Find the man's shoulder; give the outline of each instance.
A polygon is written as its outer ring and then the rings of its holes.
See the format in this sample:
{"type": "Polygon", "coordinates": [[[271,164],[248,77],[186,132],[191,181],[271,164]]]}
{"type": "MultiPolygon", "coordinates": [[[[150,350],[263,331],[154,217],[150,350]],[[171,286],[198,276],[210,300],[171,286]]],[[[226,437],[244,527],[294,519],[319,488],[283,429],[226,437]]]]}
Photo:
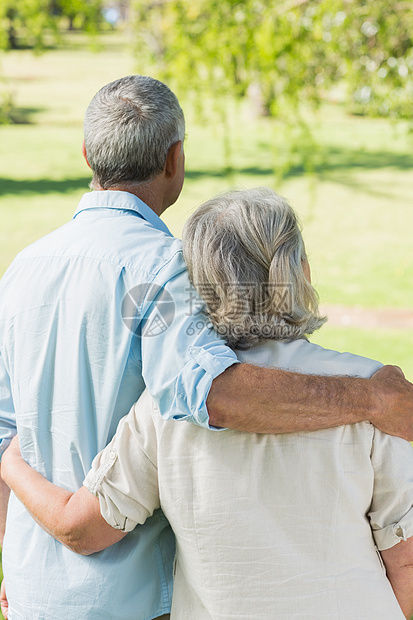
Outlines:
{"type": "Polygon", "coordinates": [[[70,222],[27,247],[17,256],[4,275],[0,283],[0,323],[14,316],[24,308],[43,307],[46,313],[46,306],[55,307],[57,298],[62,302],[77,299],[82,307],[88,306],[102,309],[112,304],[114,299],[122,300],[126,292],[139,285],[157,284],[158,290],[187,272],[180,241],[154,228],[150,230],[139,217],[132,216],[134,221],[129,227],[115,226],[108,220],[104,225],[78,226],[70,222]]]}
{"type": "Polygon", "coordinates": [[[185,267],[182,252],[182,242],[135,215],[120,217],[77,220],[70,221],[26,247],[16,257],[9,268],[13,272],[22,268],[26,269],[32,262],[55,264],[59,263],[62,267],[69,262],[78,261],[87,261],[89,265],[93,264],[105,263],[116,271],[123,269],[144,272],[149,276],[157,273],[165,266],[169,265],[176,271],[182,271],[185,267]]]}

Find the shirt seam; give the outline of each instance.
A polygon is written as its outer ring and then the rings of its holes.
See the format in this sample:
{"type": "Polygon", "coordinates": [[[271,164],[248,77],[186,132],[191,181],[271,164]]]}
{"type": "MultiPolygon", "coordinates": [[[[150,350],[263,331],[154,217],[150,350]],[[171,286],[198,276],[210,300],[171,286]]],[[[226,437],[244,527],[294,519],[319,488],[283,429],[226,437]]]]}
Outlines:
{"type": "MultiPolygon", "coordinates": [[[[102,263],[107,263],[118,267],[120,270],[125,269],[138,273],[146,275],[149,277],[156,278],[163,269],[179,254],[183,256],[183,253],[182,249],[178,249],[155,270],[149,272],[141,269],[131,263],[123,262],[117,262],[111,259],[103,257],[99,257],[77,254],[33,254],[29,256],[16,257],[15,261],[18,262],[29,261],[40,258],[48,259],[59,258],[59,259],[86,260],[94,261],[102,263]]],[[[180,268],[174,275],[179,275],[184,272],[187,268],[180,268]]],[[[168,278],[169,281],[172,278],[168,278]]]]}
{"type": "Polygon", "coordinates": [[[168,581],[165,573],[165,569],[162,552],[160,548],[159,539],[157,539],[155,545],[155,551],[157,560],[158,568],[158,572],[161,585],[161,589],[162,607],[167,606],[170,610],[171,602],[168,587],[168,581]]]}

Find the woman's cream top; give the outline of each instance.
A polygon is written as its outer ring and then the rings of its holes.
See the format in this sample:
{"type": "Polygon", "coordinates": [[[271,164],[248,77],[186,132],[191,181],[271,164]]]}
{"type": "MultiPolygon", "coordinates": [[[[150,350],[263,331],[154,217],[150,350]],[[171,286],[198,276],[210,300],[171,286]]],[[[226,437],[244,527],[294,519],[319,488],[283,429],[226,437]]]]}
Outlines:
{"type": "MultiPolygon", "coordinates": [[[[121,421],[114,439],[96,458],[84,484],[99,497],[103,517],[114,527],[129,531],[148,517],[160,504],[175,533],[177,544],[172,620],[328,620],[398,620],[404,618],[385,573],[377,549],[386,549],[413,535],[413,450],[408,442],[382,433],[367,422],[314,432],[279,435],[260,435],[229,431],[213,432],[184,421],[164,421],[149,393],[145,392],[126,417],[121,421]]],[[[303,339],[291,342],[269,341],[239,354],[239,360],[265,366],[273,366],[309,374],[371,376],[381,365],[377,362],[349,354],[326,350],[303,339]]]]}

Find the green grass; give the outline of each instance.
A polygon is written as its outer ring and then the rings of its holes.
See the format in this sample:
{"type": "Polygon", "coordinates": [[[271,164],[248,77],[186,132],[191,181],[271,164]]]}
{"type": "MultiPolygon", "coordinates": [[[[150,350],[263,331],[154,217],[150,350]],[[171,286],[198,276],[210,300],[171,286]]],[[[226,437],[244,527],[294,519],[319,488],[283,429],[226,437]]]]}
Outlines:
{"type": "MultiPolygon", "coordinates": [[[[275,169],[284,163],[286,155],[286,138],[271,120],[251,118],[247,105],[237,105],[231,101],[222,101],[213,115],[200,120],[189,103],[182,101],[187,119],[188,138],[186,144],[187,177],[182,195],[164,217],[174,234],[179,235],[186,219],[193,209],[207,198],[231,187],[271,186],[289,199],[301,217],[315,284],[324,303],[362,306],[368,308],[413,308],[413,264],[412,233],[413,225],[412,140],[404,127],[392,125],[389,121],[347,116],[340,105],[326,104],[318,117],[308,116],[316,141],[315,158],[318,165],[313,175],[307,177],[293,153],[291,170],[281,185],[276,179],[275,169]],[[228,129],[224,132],[220,114],[227,108],[228,129]]],[[[37,57],[27,51],[11,52],[1,57],[0,68],[15,99],[21,124],[0,127],[0,275],[5,270],[17,252],[31,242],[62,224],[70,218],[82,193],[88,190],[90,175],[80,153],[83,113],[93,94],[105,83],[132,72],[151,73],[146,65],[131,57],[118,35],[106,35],[104,48],[98,54],[91,51],[81,36],[72,35],[70,49],[58,49],[37,57]]],[[[312,339],[327,347],[350,351],[402,366],[409,378],[413,381],[413,330],[375,330],[331,327],[327,325],[312,339]]],[[[200,93],[207,109],[212,103],[200,93]]]]}
{"type": "MultiPolygon", "coordinates": [[[[232,153],[229,159],[224,152],[221,124],[217,117],[198,123],[190,107],[186,106],[188,123],[187,158],[187,178],[183,193],[177,204],[164,216],[174,233],[179,235],[184,221],[193,208],[205,199],[232,186],[249,187],[265,184],[273,187],[288,197],[301,216],[311,262],[322,299],[329,303],[358,304],[368,307],[411,307],[413,299],[413,256],[410,231],[413,224],[412,144],[407,134],[387,121],[348,117],[339,106],[327,106],[322,110],[321,120],[313,122],[313,130],[318,142],[319,169],[310,179],[296,166],[281,186],[277,183],[273,172],[282,149],[281,138],[274,124],[265,119],[257,121],[248,117],[246,106],[230,106],[230,130],[232,153]],[[233,169],[231,176],[222,173],[229,163],[233,169]]],[[[88,171],[80,155],[81,125],[84,109],[97,88],[113,78],[134,71],[135,65],[127,54],[117,51],[95,53],[80,49],[73,51],[57,50],[36,58],[28,52],[13,52],[3,58],[3,67],[23,116],[34,123],[1,128],[0,155],[0,209],[4,215],[1,230],[0,273],[4,270],[16,252],[29,242],[63,222],[69,217],[79,196],[87,189],[88,171]]]]}
{"type": "MultiPolygon", "coordinates": [[[[231,187],[271,186],[289,199],[301,217],[315,284],[323,303],[363,306],[369,308],[413,308],[413,257],[411,231],[413,227],[412,140],[405,127],[386,121],[347,116],[340,105],[325,105],[318,117],[308,115],[316,142],[315,160],[318,165],[311,176],[305,175],[293,153],[291,170],[281,184],[273,172],[285,159],[286,137],[270,119],[253,119],[247,106],[224,100],[217,106],[200,94],[208,110],[216,110],[200,121],[189,102],[183,102],[187,118],[186,162],[187,174],[184,189],[177,203],[163,217],[177,236],[190,212],[205,199],[231,187]],[[227,128],[224,132],[221,116],[227,110],[227,128]]],[[[111,80],[134,71],[149,73],[148,68],[132,58],[123,46],[118,34],[106,35],[103,50],[96,54],[88,48],[82,36],[72,35],[70,49],[58,49],[36,57],[28,51],[12,52],[2,56],[2,69],[25,124],[0,127],[0,275],[16,253],[26,245],[70,219],[81,194],[88,189],[89,173],[80,153],[83,113],[90,99],[100,86],[111,80]]],[[[393,338],[384,339],[382,334],[364,331],[365,337],[353,329],[332,330],[325,328],[319,333],[322,340],[331,334],[328,345],[359,351],[363,354],[384,360],[388,358],[387,340],[400,342],[394,361],[405,367],[412,378],[410,356],[411,332],[395,332],[393,338]]]]}
{"type": "MultiPolygon", "coordinates": [[[[316,142],[316,171],[309,178],[294,159],[291,171],[280,185],[274,172],[285,156],[285,135],[268,119],[252,119],[247,105],[237,105],[231,101],[222,101],[218,107],[207,100],[205,107],[216,111],[200,121],[191,105],[185,104],[188,137],[186,143],[187,176],[183,192],[176,204],[163,217],[177,236],[190,212],[205,199],[230,187],[272,186],[289,199],[301,217],[315,284],[324,303],[358,305],[369,308],[413,308],[413,258],[411,231],[413,227],[412,140],[405,128],[386,121],[347,116],[340,105],[325,105],[319,117],[309,117],[316,142]],[[227,130],[223,130],[221,115],[227,110],[227,130]]],[[[4,271],[16,253],[26,245],[70,219],[81,194],[88,189],[89,173],[80,153],[83,113],[90,99],[100,86],[111,80],[134,71],[149,72],[120,45],[119,35],[106,36],[106,47],[99,53],[93,53],[79,36],[72,37],[72,49],[59,49],[37,57],[27,51],[13,52],[3,56],[2,68],[25,124],[0,127],[0,274],[4,271]]],[[[320,333],[322,341],[330,335],[328,345],[355,351],[384,360],[388,358],[387,340],[401,342],[393,361],[405,367],[411,378],[411,333],[397,331],[389,340],[377,333],[347,329],[332,330],[326,326],[320,333]]]]}
{"type": "Polygon", "coordinates": [[[407,378],[413,382],[413,330],[379,329],[361,329],[363,328],[329,326],[328,322],[322,329],[311,337],[311,341],[325,347],[342,351],[347,351],[378,360],[383,363],[399,365],[403,370],[407,378]]]}

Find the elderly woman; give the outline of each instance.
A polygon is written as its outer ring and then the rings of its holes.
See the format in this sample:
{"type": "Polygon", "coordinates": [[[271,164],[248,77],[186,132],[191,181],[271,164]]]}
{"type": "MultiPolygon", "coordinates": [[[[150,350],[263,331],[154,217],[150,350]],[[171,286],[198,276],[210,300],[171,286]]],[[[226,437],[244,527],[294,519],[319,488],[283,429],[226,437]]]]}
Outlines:
{"type": "MultiPolygon", "coordinates": [[[[228,620],[232,618],[255,620],[291,619],[395,620],[410,616],[413,610],[413,451],[406,441],[385,435],[366,422],[316,432],[274,436],[224,431],[213,433],[185,422],[164,421],[147,391],[122,421],[112,442],[97,456],[81,490],[74,494],[53,486],[22,461],[16,444],[6,452],[1,470],[7,482],[45,530],[79,553],[93,553],[119,540],[161,506],[175,533],[177,546],[171,619],[180,620],[228,620]]],[[[225,194],[202,205],[189,220],[184,232],[184,249],[191,278],[206,303],[212,326],[226,337],[242,361],[310,374],[371,376],[381,364],[355,355],[328,350],[310,343],[306,336],[322,325],[325,319],[319,316],[316,294],[310,283],[310,272],[296,215],[286,201],[267,188],[225,194]]]]}

